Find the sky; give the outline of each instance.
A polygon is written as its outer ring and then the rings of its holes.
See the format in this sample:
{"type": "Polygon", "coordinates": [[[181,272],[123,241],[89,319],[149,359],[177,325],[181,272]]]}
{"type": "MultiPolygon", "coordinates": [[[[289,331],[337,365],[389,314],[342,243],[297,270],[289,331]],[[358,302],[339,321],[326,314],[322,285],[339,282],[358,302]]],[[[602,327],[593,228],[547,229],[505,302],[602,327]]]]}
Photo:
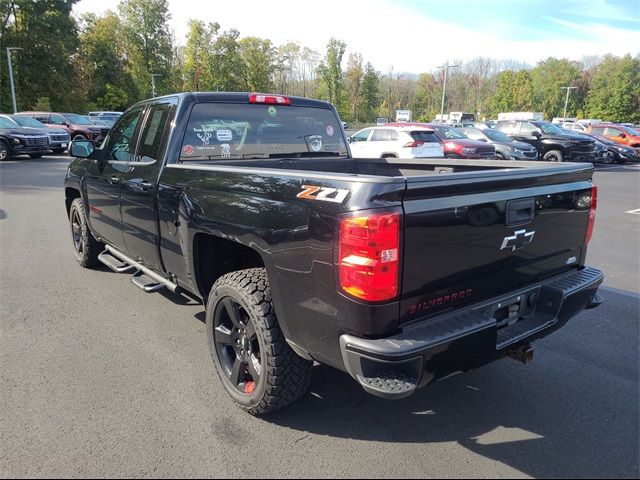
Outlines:
{"type": "MultiPolygon", "coordinates": [[[[610,54],[620,55],[640,53],[640,0],[362,0],[324,0],[311,2],[302,0],[239,0],[235,1],[169,0],[171,18],[169,23],[179,43],[184,44],[188,20],[193,19],[219,23],[222,30],[234,28],[243,36],[255,36],[269,39],[277,46],[292,40],[325,54],[327,41],[334,36],[347,44],[343,68],[350,53],[359,52],[380,71],[420,73],[433,70],[448,60],[469,60],[478,56],[515,60],[533,65],[537,62],[551,56],[579,60],[584,56],[610,54]]],[[[92,12],[100,14],[109,9],[116,10],[119,0],[80,0],[73,10],[78,13],[92,12]]]]}

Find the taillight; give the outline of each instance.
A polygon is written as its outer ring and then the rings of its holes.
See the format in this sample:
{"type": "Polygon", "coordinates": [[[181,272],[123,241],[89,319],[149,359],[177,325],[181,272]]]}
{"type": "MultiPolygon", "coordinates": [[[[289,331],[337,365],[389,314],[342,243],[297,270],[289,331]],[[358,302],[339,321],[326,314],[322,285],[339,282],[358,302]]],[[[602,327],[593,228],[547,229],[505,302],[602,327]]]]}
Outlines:
{"type": "Polygon", "coordinates": [[[595,223],[595,219],[597,203],[597,188],[594,184],[591,189],[591,199],[590,204],[588,221],[587,228],[585,236],[585,245],[589,243],[592,237],[595,223]]]}
{"type": "Polygon", "coordinates": [[[373,213],[368,215],[342,218],[340,226],[339,260],[339,267],[340,285],[342,290],[355,297],[368,301],[382,301],[394,299],[398,294],[400,223],[400,213],[373,213]]]}
{"type": "Polygon", "coordinates": [[[410,142],[404,145],[404,147],[409,148],[415,148],[423,145],[426,142],[420,141],[412,141],[414,142],[410,142]]]}
{"type": "Polygon", "coordinates": [[[272,104],[287,105],[292,104],[289,98],[285,96],[264,94],[249,94],[249,102],[252,103],[272,104]]]}

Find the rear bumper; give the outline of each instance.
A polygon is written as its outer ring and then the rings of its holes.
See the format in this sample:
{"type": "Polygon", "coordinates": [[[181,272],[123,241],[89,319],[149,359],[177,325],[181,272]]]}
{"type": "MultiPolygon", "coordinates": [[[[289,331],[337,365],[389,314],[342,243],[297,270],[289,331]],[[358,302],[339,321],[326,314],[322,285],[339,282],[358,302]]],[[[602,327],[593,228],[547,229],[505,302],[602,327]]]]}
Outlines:
{"type": "Polygon", "coordinates": [[[537,285],[461,310],[436,317],[407,328],[401,333],[391,337],[372,340],[345,334],[340,337],[340,347],[345,368],[363,387],[368,393],[388,399],[399,399],[410,395],[417,389],[437,380],[458,372],[468,371],[505,356],[509,350],[545,336],[562,327],[569,319],[585,309],[597,307],[601,301],[596,294],[604,275],[598,270],[588,267],[581,270],[559,276],[537,285]],[[495,318],[498,311],[506,306],[518,304],[522,315],[517,322],[507,325],[495,318]]]}

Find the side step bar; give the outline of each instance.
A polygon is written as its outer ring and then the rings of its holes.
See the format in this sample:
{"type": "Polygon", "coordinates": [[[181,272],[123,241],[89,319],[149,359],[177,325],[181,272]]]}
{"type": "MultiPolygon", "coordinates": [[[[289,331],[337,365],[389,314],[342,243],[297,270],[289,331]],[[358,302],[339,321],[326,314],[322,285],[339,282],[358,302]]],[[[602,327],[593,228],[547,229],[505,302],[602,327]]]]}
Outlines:
{"type": "Polygon", "coordinates": [[[100,261],[113,270],[117,272],[124,272],[132,270],[136,270],[131,279],[132,283],[147,293],[155,292],[163,288],[167,288],[175,293],[179,288],[177,284],[162,276],[140,263],[134,260],[112,247],[107,245],[105,251],[98,257],[100,261]]]}

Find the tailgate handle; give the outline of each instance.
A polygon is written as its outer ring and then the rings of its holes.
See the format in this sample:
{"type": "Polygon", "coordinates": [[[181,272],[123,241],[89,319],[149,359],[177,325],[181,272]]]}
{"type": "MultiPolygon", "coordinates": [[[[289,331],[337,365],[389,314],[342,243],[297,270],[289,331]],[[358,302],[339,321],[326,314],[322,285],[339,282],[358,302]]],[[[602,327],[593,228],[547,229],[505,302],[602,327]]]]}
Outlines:
{"type": "Polygon", "coordinates": [[[506,226],[510,227],[513,226],[521,226],[532,222],[535,214],[535,198],[527,198],[529,199],[514,200],[507,202],[506,209],[506,226]]]}

